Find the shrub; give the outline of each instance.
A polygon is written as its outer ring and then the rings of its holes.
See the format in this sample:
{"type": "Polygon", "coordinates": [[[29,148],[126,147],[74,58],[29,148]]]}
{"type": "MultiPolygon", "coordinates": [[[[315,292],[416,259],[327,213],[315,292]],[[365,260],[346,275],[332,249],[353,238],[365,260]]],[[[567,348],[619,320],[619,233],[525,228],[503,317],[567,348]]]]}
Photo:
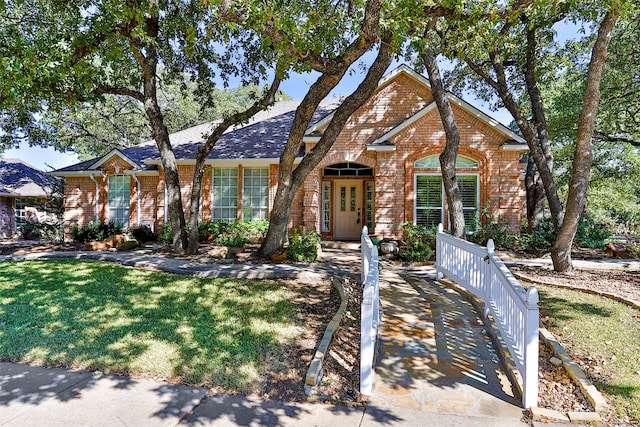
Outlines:
{"type": "Polygon", "coordinates": [[[557,235],[557,232],[550,218],[543,218],[541,222],[535,227],[534,227],[530,233],[526,231],[526,228],[523,228],[519,240],[519,248],[525,252],[540,255],[550,252],[557,235]]]}
{"type": "Polygon", "coordinates": [[[312,262],[316,259],[318,254],[317,249],[317,244],[319,240],[318,234],[313,230],[304,231],[301,227],[295,229],[292,237],[289,238],[289,244],[286,250],[287,256],[290,259],[299,262],[312,262]]]}
{"type": "Polygon", "coordinates": [[[228,223],[226,227],[222,233],[216,238],[216,242],[222,245],[234,247],[241,247],[245,244],[250,242],[249,233],[245,224],[246,222],[236,221],[228,223]]]}
{"type": "Polygon", "coordinates": [[[157,242],[165,244],[173,242],[172,241],[172,231],[171,224],[169,223],[165,223],[162,227],[161,231],[157,238],[157,242]]]}
{"type": "Polygon", "coordinates": [[[148,225],[138,225],[130,228],[129,231],[133,237],[135,239],[141,243],[150,242],[156,240],[156,236],[148,225]]]}
{"type": "Polygon", "coordinates": [[[26,240],[32,240],[45,239],[54,242],[61,242],[63,237],[63,232],[61,228],[61,224],[48,222],[34,223],[26,222],[21,224],[20,224],[18,228],[21,233],[22,238],[26,240]]]}
{"type": "Polygon", "coordinates": [[[584,213],[579,220],[575,238],[574,239],[574,246],[582,248],[597,248],[602,249],[605,245],[604,241],[611,237],[611,233],[605,225],[595,223],[592,217],[584,213]]]}
{"type": "Polygon", "coordinates": [[[25,222],[18,226],[21,236],[25,240],[38,240],[42,238],[42,236],[40,224],[28,222],[25,222]]]}
{"type": "Polygon", "coordinates": [[[633,242],[626,242],[625,245],[625,250],[632,256],[636,259],[640,259],[640,244],[633,242]]]}
{"type": "Polygon", "coordinates": [[[200,241],[214,240],[220,235],[226,232],[229,228],[230,222],[225,220],[217,220],[215,221],[208,221],[199,223],[199,237],[200,241]]]}
{"type": "Polygon", "coordinates": [[[436,233],[436,229],[414,224],[409,222],[402,223],[403,231],[403,238],[400,245],[398,255],[401,259],[412,262],[421,262],[433,259],[435,251],[436,233]]]}
{"type": "Polygon", "coordinates": [[[216,239],[217,243],[228,246],[239,247],[247,243],[256,243],[262,241],[269,225],[268,221],[264,220],[251,220],[247,221],[225,222],[219,225],[220,229],[220,233],[216,239]]]}
{"type": "MultiPolygon", "coordinates": [[[[550,252],[557,236],[557,232],[550,218],[544,218],[539,225],[534,228],[531,233],[522,230],[520,237],[520,247],[523,251],[539,255],[550,252]]],[[[605,240],[611,237],[611,233],[607,227],[602,224],[597,224],[588,214],[584,214],[580,217],[574,239],[573,246],[581,248],[604,248],[605,244],[605,240]]]]}
{"type": "Polygon", "coordinates": [[[513,232],[509,229],[509,223],[501,217],[497,220],[490,220],[484,223],[481,228],[474,233],[467,236],[468,241],[484,246],[486,246],[489,239],[493,240],[496,249],[500,250],[513,249],[517,240],[517,234],[513,232]]]}
{"type": "Polygon", "coordinates": [[[123,225],[119,223],[115,223],[96,221],[83,226],[73,225],[70,231],[73,240],[79,243],[82,243],[90,241],[100,241],[110,236],[123,233],[123,225]]]}

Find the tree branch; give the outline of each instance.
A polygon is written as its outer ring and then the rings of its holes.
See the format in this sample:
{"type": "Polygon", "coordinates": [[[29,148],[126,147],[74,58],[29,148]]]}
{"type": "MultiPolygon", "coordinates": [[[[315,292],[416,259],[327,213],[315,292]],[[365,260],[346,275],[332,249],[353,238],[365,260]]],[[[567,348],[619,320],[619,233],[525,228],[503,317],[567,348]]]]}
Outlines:
{"type": "Polygon", "coordinates": [[[132,89],[120,87],[105,86],[101,86],[94,90],[95,93],[99,95],[108,94],[128,96],[133,98],[143,103],[145,100],[143,93],[132,89]]]}

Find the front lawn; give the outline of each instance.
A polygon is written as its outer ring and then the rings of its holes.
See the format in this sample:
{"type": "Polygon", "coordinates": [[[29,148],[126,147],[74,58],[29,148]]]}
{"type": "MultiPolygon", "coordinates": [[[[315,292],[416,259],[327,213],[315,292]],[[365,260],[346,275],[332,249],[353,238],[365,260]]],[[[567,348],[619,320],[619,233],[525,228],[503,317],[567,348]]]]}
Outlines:
{"type": "Polygon", "coordinates": [[[581,292],[544,286],[538,286],[540,293],[540,307],[542,320],[575,360],[591,376],[597,388],[612,398],[618,407],[619,412],[618,416],[624,420],[627,416],[632,424],[640,419],[640,312],[618,302],[605,298],[581,292]]]}
{"type": "Polygon", "coordinates": [[[228,391],[254,392],[265,373],[283,366],[282,359],[300,334],[302,320],[298,314],[292,290],[278,283],[235,280],[214,280],[139,270],[106,263],[71,260],[40,260],[34,261],[0,263],[0,360],[23,362],[145,376],[194,385],[214,386],[228,391]]]}

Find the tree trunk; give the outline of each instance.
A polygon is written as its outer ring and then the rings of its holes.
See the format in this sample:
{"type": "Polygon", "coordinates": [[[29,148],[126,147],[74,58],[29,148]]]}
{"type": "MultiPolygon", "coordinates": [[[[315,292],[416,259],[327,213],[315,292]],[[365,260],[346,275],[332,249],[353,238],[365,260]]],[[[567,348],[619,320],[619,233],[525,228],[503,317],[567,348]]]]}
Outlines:
{"type": "Polygon", "coordinates": [[[265,91],[264,96],[255,102],[245,110],[236,113],[222,120],[212,131],[203,145],[198,148],[196,158],[196,162],[192,184],[192,189],[190,211],[190,228],[187,252],[191,254],[197,253],[199,242],[199,226],[201,193],[205,162],[207,157],[219,139],[229,127],[240,123],[255,115],[255,114],[273,104],[281,81],[277,71],[269,90],[265,91]]]}
{"type": "MultiPolygon", "coordinates": [[[[525,81],[531,105],[532,113],[532,121],[535,128],[537,147],[534,151],[534,161],[543,167],[535,167],[538,171],[543,170],[544,177],[539,173],[536,182],[542,181],[544,188],[548,188],[554,192],[548,197],[553,223],[556,228],[561,227],[564,217],[564,211],[555,186],[555,180],[552,175],[553,169],[553,153],[552,153],[543,101],[536,78],[536,62],[537,48],[536,29],[534,26],[530,26],[528,20],[524,19],[528,26],[527,33],[526,61],[525,72],[525,81]],[[545,185],[545,179],[548,183],[545,185]]],[[[536,199],[534,207],[539,203],[536,199]]]]}
{"type": "MultiPolygon", "coordinates": [[[[152,46],[146,46],[146,57],[134,43],[133,55],[141,66],[143,72],[144,86],[144,108],[152,128],[152,132],[160,154],[165,177],[165,185],[167,192],[167,208],[172,229],[172,237],[174,253],[183,254],[187,251],[188,238],[186,230],[178,170],[174,152],[171,145],[168,130],[165,124],[163,115],[157,99],[157,73],[158,57],[157,50],[152,46]]],[[[158,38],[158,17],[154,16],[147,19],[149,36],[158,38]]]]}
{"type": "Polygon", "coordinates": [[[600,26],[587,72],[586,84],[581,113],[578,119],[578,125],[572,170],[567,199],[567,207],[563,224],[559,232],[551,253],[555,271],[564,272],[572,269],[571,254],[571,249],[577,228],[579,219],[584,209],[588,187],[591,165],[593,157],[592,148],[592,139],[595,126],[595,120],[600,98],[600,84],[606,62],[607,51],[613,29],[619,16],[619,12],[616,8],[608,11],[600,26]]]}
{"type": "MultiPolygon", "coordinates": [[[[350,63],[346,61],[344,66],[337,75],[322,75],[312,86],[296,112],[285,150],[280,160],[278,175],[278,185],[274,202],[274,207],[271,213],[269,229],[263,243],[258,252],[259,256],[268,257],[281,251],[284,247],[291,205],[295,194],[309,174],[325,156],[331,147],[350,116],[367,101],[376,88],[379,81],[390,64],[393,57],[389,41],[384,37],[378,54],[362,83],[358,87],[334,112],[333,118],[319,141],[303,158],[300,164],[294,169],[294,161],[304,134],[316,109],[320,102],[337,84],[345,74],[349,67],[359,57],[353,57],[350,63]]],[[[360,56],[365,53],[366,49],[361,52],[360,56]]]]}
{"type": "MultiPolygon", "coordinates": [[[[519,104],[514,100],[504,71],[503,62],[495,49],[489,49],[489,56],[495,77],[484,70],[477,64],[462,54],[469,67],[497,92],[505,107],[515,119],[516,123],[528,145],[530,154],[534,161],[540,178],[542,182],[554,225],[560,228],[564,215],[564,211],[558,193],[552,169],[552,163],[553,157],[550,151],[545,150],[545,145],[539,141],[540,130],[534,131],[519,104]]],[[[527,57],[526,67],[535,67],[535,61],[531,57],[527,57]]],[[[542,126],[546,126],[546,122],[538,122],[542,126]]],[[[535,68],[530,71],[535,77],[535,68]]],[[[527,54],[531,56],[531,51],[527,49],[527,54]]],[[[535,103],[535,100],[530,98],[531,104],[535,103]]],[[[529,97],[534,92],[529,91],[529,97]]]]}
{"type": "Polygon", "coordinates": [[[458,186],[455,169],[456,161],[460,143],[460,137],[453,111],[443,84],[435,53],[430,46],[426,46],[421,56],[428,73],[432,91],[446,135],[445,145],[439,158],[441,166],[442,175],[449,213],[449,217],[452,235],[459,238],[465,238],[465,228],[463,204],[461,194],[458,186]]]}
{"type": "Polygon", "coordinates": [[[528,158],[525,179],[526,196],[527,228],[528,232],[532,232],[533,229],[539,225],[544,217],[544,204],[545,196],[544,187],[539,177],[534,159],[530,155],[528,158]]]}

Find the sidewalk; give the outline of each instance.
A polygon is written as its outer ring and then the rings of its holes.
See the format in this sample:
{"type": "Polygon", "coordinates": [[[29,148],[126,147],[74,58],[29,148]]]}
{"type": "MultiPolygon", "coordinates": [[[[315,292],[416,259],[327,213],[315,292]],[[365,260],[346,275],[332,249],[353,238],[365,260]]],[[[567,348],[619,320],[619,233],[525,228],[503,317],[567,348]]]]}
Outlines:
{"type": "MultiPolygon", "coordinates": [[[[380,339],[374,393],[367,408],[349,408],[318,404],[275,402],[240,396],[207,396],[207,390],[152,381],[54,368],[45,368],[9,363],[0,363],[0,426],[277,426],[424,426],[508,426],[521,425],[522,412],[509,390],[508,382],[501,376],[495,353],[477,315],[455,292],[438,287],[422,269],[423,277],[410,276],[410,284],[401,275],[407,271],[385,264],[382,269],[381,296],[385,318],[380,339]]],[[[19,259],[70,257],[118,262],[126,265],[208,277],[240,277],[251,279],[286,277],[308,280],[328,275],[332,269],[321,265],[252,265],[246,266],[197,263],[157,257],[142,253],[64,252],[13,257],[19,259]]],[[[325,257],[335,257],[337,269],[344,273],[355,273],[359,268],[359,254],[355,248],[331,248],[325,250],[325,257]]]]}

